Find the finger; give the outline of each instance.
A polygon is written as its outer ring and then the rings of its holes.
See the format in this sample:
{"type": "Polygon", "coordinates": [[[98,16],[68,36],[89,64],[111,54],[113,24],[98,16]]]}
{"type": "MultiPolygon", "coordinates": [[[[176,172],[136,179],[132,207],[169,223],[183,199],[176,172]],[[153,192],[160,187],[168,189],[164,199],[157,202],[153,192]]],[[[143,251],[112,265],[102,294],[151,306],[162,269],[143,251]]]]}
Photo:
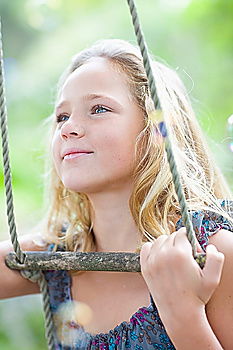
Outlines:
{"type": "Polygon", "coordinates": [[[183,227],[176,231],[175,233],[173,243],[173,247],[178,248],[187,252],[190,254],[191,251],[192,253],[192,248],[187,236],[186,230],[187,229],[183,227]]]}
{"type": "Polygon", "coordinates": [[[151,248],[153,244],[154,243],[149,242],[145,242],[147,243],[144,243],[141,249],[140,254],[140,261],[142,265],[143,263],[143,265],[147,262],[151,252],[151,248]]]}
{"type": "Polygon", "coordinates": [[[153,243],[153,247],[151,248],[156,247],[156,249],[158,249],[168,240],[169,236],[165,234],[162,234],[156,238],[153,243]]]}
{"type": "Polygon", "coordinates": [[[152,254],[150,255],[156,257],[163,251],[171,250],[170,249],[169,241],[170,235],[162,234],[153,242],[150,253],[152,254]]]}
{"type": "Polygon", "coordinates": [[[215,287],[219,284],[221,276],[223,266],[224,262],[224,254],[223,254],[217,250],[215,246],[211,244],[210,243],[207,247],[206,252],[206,260],[205,265],[202,271],[203,272],[203,276],[206,282],[210,289],[215,287]]]}
{"type": "MultiPolygon", "coordinates": [[[[180,245],[190,253],[192,249],[192,246],[188,239],[187,234],[186,228],[182,227],[182,228],[178,230],[176,235],[174,239],[174,245],[178,246],[180,245]]],[[[197,254],[198,253],[203,253],[204,251],[201,246],[196,236],[196,235],[194,236],[196,247],[197,254]]]]}
{"type": "Polygon", "coordinates": [[[148,271],[149,263],[149,259],[151,255],[151,250],[153,243],[149,242],[148,242],[144,244],[143,245],[141,249],[140,255],[140,259],[141,271],[143,276],[147,276],[146,275],[148,271]]]}
{"type": "Polygon", "coordinates": [[[148,261],[149,257],[153,255],[155,256],[158,251],[159,251],[161,247],[167,239],[169,237],[166,235],[161,235],[152,242],[147,242],[142,246],[140,254],[140,259],[142,263],[143,264],[148,261]]]}
{"type": "MultiPolygon", "coordinates": [[[[201,246],[195,234],[195,233],[194,231],[194,236],[196,247],[197,254],[198,253],[204,253],[204,251],[201,246]]],[[[187,231],[185,227],[181,227],[177,232],[176,230],[177,234],[179,231],[179,236],[181,231],[181,237],[182,239],[182,234],[185,234],[187,237],[187,231]]],[[[176,237],[175,242],[176,244],[177,239],[176,237]]],[[[179,240],[178,241],[179,243],[179,240]]]]}

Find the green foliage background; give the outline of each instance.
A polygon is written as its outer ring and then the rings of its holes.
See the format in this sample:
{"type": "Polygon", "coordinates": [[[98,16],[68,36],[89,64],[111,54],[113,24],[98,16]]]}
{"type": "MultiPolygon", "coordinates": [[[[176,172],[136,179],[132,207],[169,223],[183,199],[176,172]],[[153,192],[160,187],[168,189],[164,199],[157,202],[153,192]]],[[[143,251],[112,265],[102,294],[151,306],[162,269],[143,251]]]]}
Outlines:
{"type": "MultiPolygon", "coordinates": [[[[43,185],[46,180],[44,173],[45,154],[49,147],[46,139],[47,127],[44,120],[52,113],[57,81],[61,73],[75,53],[102,38],[122,38],[135,42],[133,31],[126,0],[20,0],[14,1],[0,0],[0,14],[2,22],[9,127],[10,147],[17,225],[19,233],[24,233],[31,230],[43,215],[44,205],[43,185]]],[[[201,124],[218,163],[232,187],[233,156],[228,149],[230,135],[227,134],[227,119],[233,112],[232,104],[233,86],[232,74],[233,70],[233,2],[228,0],[138,0],[137,5],[150,51],[157,57],[161,58],[177,71],[185,82],[201,124]]],[[[43,338],[43,319],[39,295],[14,299],[0,302],[0,348],[10,350],[42,350],[46,348],[43,338]]],[[[3,185],[2,162],[1,157],[0,184],[0,239],[7,238],[6,210],[3,185]]]]}

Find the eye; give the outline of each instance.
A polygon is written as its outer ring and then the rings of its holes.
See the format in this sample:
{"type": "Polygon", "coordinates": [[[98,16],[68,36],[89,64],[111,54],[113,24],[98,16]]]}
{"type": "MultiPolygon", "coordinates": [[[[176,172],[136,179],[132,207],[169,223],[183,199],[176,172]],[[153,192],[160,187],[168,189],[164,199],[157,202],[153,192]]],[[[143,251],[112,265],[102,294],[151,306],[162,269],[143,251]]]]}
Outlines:
{"type": "Polygon", "coordinates": [[[64,114],[59,114],[61,115],[56,116],[56,119],[57,123],[63,122],[68,120],[69,118],[69,116],[64,114]]]}
{"type": "Polygon", "coordinates": [[[111,110],[101,105],[97,105],[93,107],[92,112],[94,112],[94,114],[98,114],[108,112],[111,110]]]}

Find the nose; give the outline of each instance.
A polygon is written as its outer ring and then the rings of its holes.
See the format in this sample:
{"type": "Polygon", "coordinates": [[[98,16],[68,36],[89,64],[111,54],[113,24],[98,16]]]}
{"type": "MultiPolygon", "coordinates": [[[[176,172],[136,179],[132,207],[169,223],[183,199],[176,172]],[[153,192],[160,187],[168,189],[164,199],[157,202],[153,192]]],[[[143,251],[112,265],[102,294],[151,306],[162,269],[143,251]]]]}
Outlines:
{"type": "Polygon", "coordinates": [[[71,116],[70,119],[63,124],[60,130],[60,135],[63,140],[66,140],[73,137],[78,138],[80,138],[84,136],[85,135],[85,131],[83,126],[76,124],[78,123],[73,122],[71,116]]]}

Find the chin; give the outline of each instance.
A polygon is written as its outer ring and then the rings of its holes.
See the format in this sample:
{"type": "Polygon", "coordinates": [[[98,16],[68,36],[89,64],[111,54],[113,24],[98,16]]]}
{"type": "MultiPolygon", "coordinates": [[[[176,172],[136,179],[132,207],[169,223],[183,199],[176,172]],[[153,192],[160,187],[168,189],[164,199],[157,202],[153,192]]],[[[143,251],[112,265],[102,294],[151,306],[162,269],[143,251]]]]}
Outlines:
{"type": "Polygon", "coordinates": [[[129,183],[129,178],[124,177],[120,178],[112,178],[105,176],[101,177],[103,178],[93,176],[93,172],[90,176],[82,176],[78,175],[74,176],[64,176],[61,180],[65,188],[71,191],[76,192],[83,193],[87,195],[95,193],[103,193],[109,191],[113,191],[120,190],[127,185],[128,186],[130,185],[132,180],[129,183]],[[95,178],[98,181],[94,181],[95,178]]]}
{"type": "Polygon", "coordinates": [[[104,191],[105,186],[101,186],[98,184],[83,182],[83,183],[75,181],[66,181],[62,180],[64,187],[73,192],[77,192],[86,194],[87,196],[89,192],[90,193],[93,193],[100,192],[104,191]]]}
{"type": "Polygon", "coordinates": [[[76,192],[86,193],[88,191],[89,187],[76,184],[68,184],[64,182],[63,183],[63,184],[69,191],[76,192]]]}

